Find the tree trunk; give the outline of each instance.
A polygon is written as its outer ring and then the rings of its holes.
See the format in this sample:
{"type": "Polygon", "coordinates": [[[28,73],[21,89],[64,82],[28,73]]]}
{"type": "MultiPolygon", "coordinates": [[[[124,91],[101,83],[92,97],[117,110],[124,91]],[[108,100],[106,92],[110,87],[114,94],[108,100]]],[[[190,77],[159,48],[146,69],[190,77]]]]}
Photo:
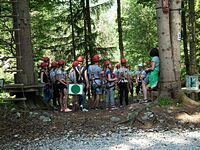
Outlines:
{"type": "Polygon", "coordinates": [[[120,58],[124,58],[124,53],[123,40],[122,31],[123,33],[122,29],[122,25],[121,21],[122,23],[121,18],[121,1],[119,0],[117,0],[117,15],[118,27],[119,41],[119,46],[120,54],[120,58]]]}
{"type": "MultiPolygon", "coordinates": [[[[13,15],[16,14],[14,15],[18,14],[19,16],[18,18],[14,18],[13,24],[15,29],[20,29],[15,31],[16,48],[17,66],[17,70],[24,70],[21,72],[17,72],[16,76],[15,77],[15,82],[18,83],[22,83],[25,85],[31,85],[35,84],[34,68],[33,61],[33,57],[31,39],[31,30],[30,19],[29,8],[27,0],[21,0],[16,3],[15,1],[13,4],[13,15]]],[[[12,0],[14,1],[16,0],[12,0]]]]}
{"type": "Polygon", "coordinates": [[[88,35],[87,33],[88,38],[87,39],[87,43],[89,48],[90,62],[93,55],[93,39],[91,37],[92,33],[91,29],[91,25],[90,10],[90,1],[88,0],[86,0],[86,8],[85,13],[86,17],[85,17],[87,25],[88,33],[87,31],[88,35]]]}
{"type": "Polygon", "coordinates": [[[157,17],[158,39],[159,50],[160,62],[160,93],[159,97],[163,97],[176,98],[185,105],[191,107],[195,107],[200,106],[200,103],[190,99],[181,91],[180,80],[180,40],[179,36],[181,28],[181,20],[180,11],[179,13],[181,6],[181,0],[171,0],[170,7],[170,16],[166,8],[164,12],[163,10],[162,5],[162,0],[157,0],[157,17]]]}
{"type": "Polygon", "coordinates": [[[189,59],[188,46],[187,28],[186,21],[186,13],[185,15],[186,9],[185,3],[184,1],[186,0],[183,0],[182,3],[182,34],[183,40],[184,54],[185,58],[184,56],[185,63],[184,61],[186,69],[186,74],[189,74],[189,61],[190,63],[189,59]]]}
{"type": "Polygon", "coordinates": [[[196,65],[196,53],[195,38],[195,12],[194,7],[195,3],[194,5],[194,0],[188,0],[189,4],[189,34],[190,38],[189,36],[190,54],[190,75],[194,75],[197,74],[196,65]]]}
{"type": "Polygon", "coordinates": [[[74,60],[76,60],[76,56],[75,47],[75,41],[74,28],[73,14],[72,4],[72,0],[68,1],[70,2],[70,8],[71,18],[71,22],[72,36],[72,50],[71,55],[72,55],[74,60]]]}
{"type": "Polygon", "coordinates": [[[171,0],[170,7],[170,33],[171,41],[172,51],[173,63],[173,67],[175,78],[175,83],[171,86],[173,86],[173,95],[175,98],[177,91],[179,91],[181,89],[180,74],[180,51],[181,33],[181,0],[171,0]]]}
{"type": "Polygon", "coordinates": [[[170,23],[169,13],[163,13],[162,4],[162,0],[157,0],[157,21],[158,39],[159,50],[160,64],[160,97],[172,97],[171,92],[172,94],[173,89],[173,85],[175,82],[175,78],[173,58],[172,52],[170,32],[170,26],[169,21],[170,23]]]}

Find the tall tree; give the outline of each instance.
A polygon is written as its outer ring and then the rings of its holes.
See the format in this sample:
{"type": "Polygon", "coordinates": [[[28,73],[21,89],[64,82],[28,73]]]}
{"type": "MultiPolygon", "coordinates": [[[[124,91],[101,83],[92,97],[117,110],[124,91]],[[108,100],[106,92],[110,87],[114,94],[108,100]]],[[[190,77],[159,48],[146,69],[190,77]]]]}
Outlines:
{"type": "Polygon", "coordinates": [[[124,56],[124,52],[123,41],[123,37],[122,33],[123,33],[122,29],[122,25],[121,10],[121,0],[117,0],[117,17],[118,27],[119,41],[119,46],[120,54],[120,58],[123,58],[124,56]]]}
{"type": "Polygon", "coordinates": [[[176,98],[183,102],[184,104],[192,106],[200,106],[200,103],[197,102],[190,99],[181,91],[180,80],[180,38],[179,38],[181,27],[181,12],[180,14],[181,6],[181,0],[170,0],[170,7],[168,1],[169,0],[157,0],[157,16],[158,36],[159,54],[161,63],[160,64],[160,97],[165,97],[176,98]]]}
{"type": "Polygon", "coordinates": [[[73,17],[74,19],[73,14],[72,1],[72,0],[69,1],[70,5],[70,10],[71,18],[71,22],[72,36],[72,53],[71,51],[74,61],[76,58],[75,45],[75,39],[74,26],[74,22],[73,17]]]}
{"type": "Polygon", "coordinates": [[[187,11],[185,3],[186,0],[182,0],[182,16],[181,14],[182,22],[182,35],[184,51],[184,61],[186,68],[186,74],[189,74],[189,62],[190,64],[189,58],[188,43],[187,29],[186,16],[186,9],[187,11]]]}
{"type": "Polygon", "coordinates": [[[175,77],[173,63],[172,49],[170,33],[170,26],[169,9],[169,5],[165,6],[163,6],[163,0],[157,0],[157,21],[158,39],[159,52],[160,62],[160,96],[163,97],[171,97],[171,93],[173,90],[172,86],[175,82],[175,77]],[[169,10],[164,13],[163,9],[165,7],[169,10]]]}
{"type": "Polygon", "coordinates": [[[31,39],[31,28],[30,21],[29,6],[27,0],[22,0],[15,2],[15,0],[11,0],[13,1],[13,15],[17,15],[18,17],[19,18],[14,17],[14,22],[13,20],[14,28],[17,32],[15,32],[16,50],[17,64],[17,68],[18,70],[22,70],[22,72],[17,72],[15,80],[16,83],[22,83],[26,85],[30,85],[35,84],[34,72],[33,61],[33,57],[31,39]]]}
{"type": "Polygon", "coordinates": [[[194,7],[195,9],[195,4],[194,0],[188,0],[189,8],[189,37],[190,53],[190,75],[194,75],[197,74],[196,65],[196,50],[195,37],[196,39],[195,34],[195,11],[194,7]]]}
{"type": "Polygon", "coordinates": [[[92,40],[93,42],[92,35],[91,24],[90,9],[90,0],[86,0],[86,11],[85,9],[86,16],[85,17],[87,25],[87,34],[88,32],[87,36],[88,36],[87,40],[88,48],[89,48],[90,60],[90,62],[93,55],[93,51],[92,53],[94,46],[93,48],[93,44],[92,40]]]}

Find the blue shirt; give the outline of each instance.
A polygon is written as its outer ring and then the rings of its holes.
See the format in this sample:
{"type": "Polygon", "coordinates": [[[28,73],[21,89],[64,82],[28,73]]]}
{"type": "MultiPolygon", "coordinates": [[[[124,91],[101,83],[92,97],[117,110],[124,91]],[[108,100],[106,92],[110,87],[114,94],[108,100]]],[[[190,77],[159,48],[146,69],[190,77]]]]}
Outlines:
{"type": "Polygon", "coordinates": [[[102,68],[97,65],[90,65],[88,69],[89,79],[93,81],[91,82],[95,82],[96,84],[100,84],[101,82],[100,78],[102,70],[102,68]]]}

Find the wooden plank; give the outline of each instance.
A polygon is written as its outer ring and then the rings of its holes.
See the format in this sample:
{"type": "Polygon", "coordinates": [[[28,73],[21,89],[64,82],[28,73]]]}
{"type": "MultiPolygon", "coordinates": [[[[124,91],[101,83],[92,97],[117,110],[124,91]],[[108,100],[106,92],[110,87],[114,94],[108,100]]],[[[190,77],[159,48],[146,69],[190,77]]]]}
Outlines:
{"type": "Polygon", "coordinates": [[[22,72],[24,70],[6,70],[3,72],[22,72]]]}
{"type": "Polygon", "coordinates": [[[6,84],[8,85],[4,85],[5,90],[7,88],[23,88],[24,84],[6,84]]]}
{"type": "Polygon", "coordinates": [[[17,1],[0,1],[0,3],[17,3],[19,1],[15,0],[17,1]]]}
{"type": "Polygon", "coordinates": [[[10,18],[14,17],[18,17],[20,15],[0,15],[1,18],[5,17],[10,18]]]}
{"type": "Polygon", "coordinates": [[[28,99],[24,97],[25,98],[8,98],[2,99],[5,101],[23,101],[28,99]]]}
{"type": "Polygon", "coordinates": [[[4,30],[0,30],[3,31],[20,31],[20,29],[2,29],[4,30]]]}
{"type": "Polygon", "coordinates": [[[199,93],[200,91],[200,89],[197,90],[188,88],[186,87],[181,88],[182,91],[186,93],[199,93]]]}

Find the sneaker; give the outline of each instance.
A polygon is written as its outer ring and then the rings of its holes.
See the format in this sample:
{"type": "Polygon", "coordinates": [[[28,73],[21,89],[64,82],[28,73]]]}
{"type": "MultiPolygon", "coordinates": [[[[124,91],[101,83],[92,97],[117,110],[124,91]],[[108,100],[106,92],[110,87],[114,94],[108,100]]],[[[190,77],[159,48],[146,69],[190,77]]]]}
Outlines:
{"type": "Polygon", "coordinates": [[[56,111],[58,111],[58,107],[54,106],[53,105],[53,110],[56,111]]]}
{"type": "Polygon", "coordinates": [[[60,112],[63,112],[65,110],[62,108],[61,107],[60,112]]]}
{"type": "Polygon", "coordinates": [[[80,111],[83,111],[83,105],[80,105],[80,111]]]}
{"type": "Polygon", "coordinates": [[[72,110],[68,108],[66,108],[62,111],[65,112],[71,112],[72,110]]]}
{"type": "Polygon", "coordinates": [[[145,99],[141,101],[143,102],[141,103],[145,103],[152,102],[152,100],[150,99],[145,99]]]}
{"type": "Polygon", "coordinates": [[[112,105],[111,110],[116,110],[118,108],[114,106],[113,107],[112,105]]]}
{"type": "Polygon", "coordinates": [[[108,106],[107,108],[106,106],[106,110],[109,110],[108,106]]]}
{"type": "Polygon", "coordinates": [[[88,109],[84,108],[81,110],[84,112],[88,112],[88,109]]]}

